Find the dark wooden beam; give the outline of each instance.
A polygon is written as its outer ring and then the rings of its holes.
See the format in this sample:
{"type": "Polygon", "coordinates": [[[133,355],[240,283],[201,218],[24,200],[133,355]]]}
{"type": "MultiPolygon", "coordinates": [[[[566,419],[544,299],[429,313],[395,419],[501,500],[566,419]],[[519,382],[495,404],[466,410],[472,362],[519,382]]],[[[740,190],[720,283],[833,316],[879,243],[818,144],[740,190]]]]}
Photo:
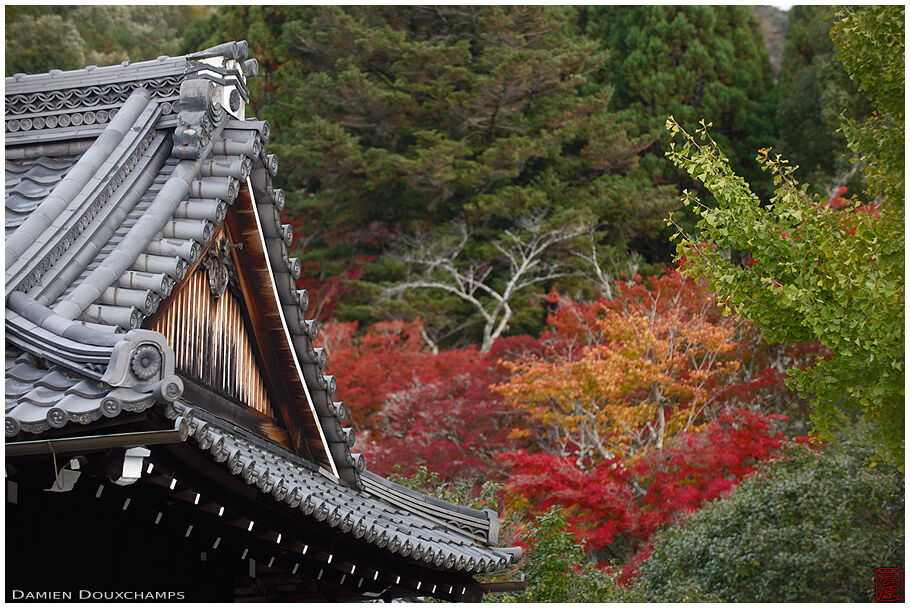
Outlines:
{"type": "Polygon", "coordinates": [[[527,588],[527,583],[523,581],[507,581],[503,582],[478,583],[478,587],[486,593],[496,593],[503,592],[520,591],[527,588]]]}
{"type": "Polygon", "coordinates": [[[331,457],[321,439],[318,419],[311,411],[305,395],[307,389],[298,373],[294,358],[293,345],[289,343],[280,321],[281,303],[275,300],[273,285],[268,276],[268,256],[261,243],[257,225],[255,205],[247,188],[243,186],[240,193],[228,213],[225,222],[227,233],[233,242],[243,244],[243,249],[231,249],[259,353],[263,359],[263,372],[273,392],[272,405],[284,422],[297,453],[331,470],[331,457]]]}
{"type": "Polygon", "coordinates": [[[184,383],[184,390],[183,399],[217,416],[287,449],[291,450],[291,443],[286,430],[280,426],[272,419],[254,409],[234,401],[207,388],[184,376],[180,376],[184,383]]]}
{"type": "MultiPolygon", "coordinates": [[[[218,504],[226,509],[223,519],[226,526],[246,532],[246,522],[255,521],[254,533],[248,535],[249,543],[265,543],[266,548],[294,558],[282,567],[289,569],[296,563],[324,570],[323,579],[329,571],[349,577],[355,586],[363,574],[365,581],[369,580],[370,590],[392,585],[403,592],[406,588],[418,595],[435,595],[440,598],[464,601],[479,601],[483,593],[469,574],[438,570],[388,552],[308,517],[261,493],[191,446],[184,444],[158,447],[152,454],[157,472],[175,476],[183,486],[201,494],[204,499],[218,504]],[[275,543],[271,532],[261,539],[256,536],[264,530],[283,533],[281,544],[275,543]],[[309,546],[306,555],[300,551],[300,542],[309,546]],[[233,525],[229,521],[239,515],[242,521],[233,525]],[[357,565],[357,573],[350,575],[350,565],[357,565]],[[375,571],[380,573],[376,580],[370,579],[375,571]],[[437,593],[432,593],[432,586],[437,585],[437,593]],[[453,593],[448,593],[448,586],[453,586],[453,593]],[[463,586],[467,593],[460,594],[463,586]]],[[[195,496],[190,493],[183,496],[187,502],[195,496]]]]}

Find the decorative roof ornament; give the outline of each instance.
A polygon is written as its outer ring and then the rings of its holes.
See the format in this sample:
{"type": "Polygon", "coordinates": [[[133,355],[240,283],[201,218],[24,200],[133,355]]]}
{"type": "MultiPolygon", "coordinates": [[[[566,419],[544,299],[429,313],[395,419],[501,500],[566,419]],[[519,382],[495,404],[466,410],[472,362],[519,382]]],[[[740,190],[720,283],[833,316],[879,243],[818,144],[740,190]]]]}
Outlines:
{"type": "Polygon", "coordinates": [[[216,84],[209,79],[184,80],[180,88],[178,123],[174,134],[173,155],[178,158],[188,160],[198,160],[210,141],[213,133],[215,124],[221,120],[225,110],[214,99],[216,84]]]}
{"type": "Polygon", "coordinates": [[[241,60],[245,59],[248,55],[248,44],[246,40],[230,42],[215,46],[208,49],[187,55],[185,59],[190,60],[206,59],[214,57],[223,57],[228,59],[241,60]]]}

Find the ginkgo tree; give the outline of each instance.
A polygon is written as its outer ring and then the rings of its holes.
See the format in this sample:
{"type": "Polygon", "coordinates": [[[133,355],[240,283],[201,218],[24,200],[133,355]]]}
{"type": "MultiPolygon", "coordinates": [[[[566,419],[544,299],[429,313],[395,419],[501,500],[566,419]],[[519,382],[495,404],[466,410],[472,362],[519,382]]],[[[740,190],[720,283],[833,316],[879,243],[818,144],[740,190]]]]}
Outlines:
{"type": "Polygon", "coordinates": [[[729,160],[711,137],[705,122],[693,137],[671,117],[666,125],[676,140],[667,155],[675,164],[703,183],[717,201],[717,207],[708,207],[687,192],[683,202],[699,216],[698,234],[679,229],[677,254],[691,276],[707,279],[723,304],[760,326],[769,341],[819,342],[831,352],[806,369],[791,371],[793,387],[813,398],[813,421],[820,432],[828,435],[861,416],[875,424],[874,440],[879,444],[881,455],[899,464],[904,460],[904,124],[904,8],[897,6],[863,8],[843,13],[833,33],[848,72],[877,109],[865,123],[844,122],[850,148],[866,163],[867,202],[854,201],[848,209],[830,205],[797,181],[794,167],[765,148],[757,159],[772,176],[777,189],[769,204],[763,204],[745,181],[731,170],[729,160]],[[730,252],[748,252],[754,263],[740,264],[730,252]]]}

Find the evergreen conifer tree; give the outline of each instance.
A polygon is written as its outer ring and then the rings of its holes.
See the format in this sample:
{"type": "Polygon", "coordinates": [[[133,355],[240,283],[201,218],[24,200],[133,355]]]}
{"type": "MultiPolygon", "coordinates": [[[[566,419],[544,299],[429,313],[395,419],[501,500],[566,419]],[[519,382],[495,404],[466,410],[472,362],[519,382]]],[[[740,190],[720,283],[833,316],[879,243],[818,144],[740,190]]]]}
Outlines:
{"type": "MultiPolygon", "coordinates": [[[[774,106],[775,92],[770,63],[758,22],[749,6],[604,6],[582,9],[578,20],[589,36],[598,41],[608,54],[598,75],[599,80],[613,88],[611,108],[621,110],[643,130],[661,131],[668,116],[673,115],[681,125],[694,129],[702,118],[714,124],[713,136],[729,151],[734,168],[766,199],[771,193],[770,182],[755,167],[754,159],[757,149],[775,144],[774,106]]],[[[688,182],[662,157],[669,140],[664,132],[646,152],[641,165],[660,183],[672,183],[681,189],[688,182]]],[[[665,233],[639,245],[652,250],[652,256],[669,258],[665,233]]]]}
{"type": "Polygon", "coordinates": [[[847,186],[851,194],[862,191],[862,174],[849,151],[846,140],[840,129],[841,114],[853,119],[869,114],[870,109],[863,96],[858,93],[838,58],[838,52],[828,33],[834,22],[835,8],[831,6],[803,5],[790,9],[786,43],[784,47],[780,77],[780,98],[777,113],[782,149],[787,150],[792,162],[800,167],[799,177],[812,185],[815,190],[829,198],[835,195],[839,186],[847,186]]]}
{"type": "MultiPolygon", "coordinates": [[[[654,139],[608,110],[610,89],[586,90],[589,74],[605,60],[571,22],[569,10],[553,7],[374,7],[231,7],[197,31],[203,45],[229,38],[247,38],[263,69],[254,91],[260,118],[272,120],[277,136],[272,145],[285,163],[281,173],[291,212],[298,217],[306,245],[299,253],[309,263],[310,278],[326,279],[369,257],[360,285],[399,280],[403,270],[384,255],[398,235],[420,228],[431,233],[453,221],[466,221],[473,236],[465,254],[475,259],[490,259],[491,242],[523,215],[543,213],[550,228],[581,220],[598,227],[600,243],[624,255],[632,237],[659,229],[659,221],[673,201],[669,191],[656,188],[638,166],[640,152],[654,139]]],[[[366,291],[347,301],[367,306],[366,291]]],[[[359,317],[350,307],[339,312],[359,317]]]]}

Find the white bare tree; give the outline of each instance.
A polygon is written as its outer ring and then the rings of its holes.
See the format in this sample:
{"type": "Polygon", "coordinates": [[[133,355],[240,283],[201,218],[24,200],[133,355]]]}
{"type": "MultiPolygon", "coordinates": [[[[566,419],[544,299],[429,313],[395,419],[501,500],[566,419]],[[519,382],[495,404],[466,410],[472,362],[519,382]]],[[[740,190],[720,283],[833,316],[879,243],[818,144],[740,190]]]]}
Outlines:
{"type": "Polygon", "coordinates": [[[629,278],[633,277],[638,271],[642,258],[636,251],[621,256],[611,249],[606,252],[598,251],[596,232],[591,231],[586,234],[587,239],[583,246],[572,250],[572,255],[581,260],[592,273],[585,275],[596,284],[602,296],[608,300],[612,300],[614,295],[614,285],[618,276],[623,273],[629,278]]]}
{"type": "Polygon", "coordinates": [[[571,269],[550,254],[559,246],[589,231],[589,227],[582,224],[552,228],[544,228],[543,214],[522,218],[493,243],[498,259],[490,260],[469,259],[464,250],[474,235],[462,221],[454,225],[454,233],[448,238],[434,240],[424,233],[401,239],[400,258],[410,266],[411,274],[402,282],[383,291],[386,298],[413,290],[431,289],[444,291],[471,305],[484,322],[481,350],[486,353],[507,328],[513,316],[512,305],[522,290],[533,285],[571,274],[571,269]]]}

